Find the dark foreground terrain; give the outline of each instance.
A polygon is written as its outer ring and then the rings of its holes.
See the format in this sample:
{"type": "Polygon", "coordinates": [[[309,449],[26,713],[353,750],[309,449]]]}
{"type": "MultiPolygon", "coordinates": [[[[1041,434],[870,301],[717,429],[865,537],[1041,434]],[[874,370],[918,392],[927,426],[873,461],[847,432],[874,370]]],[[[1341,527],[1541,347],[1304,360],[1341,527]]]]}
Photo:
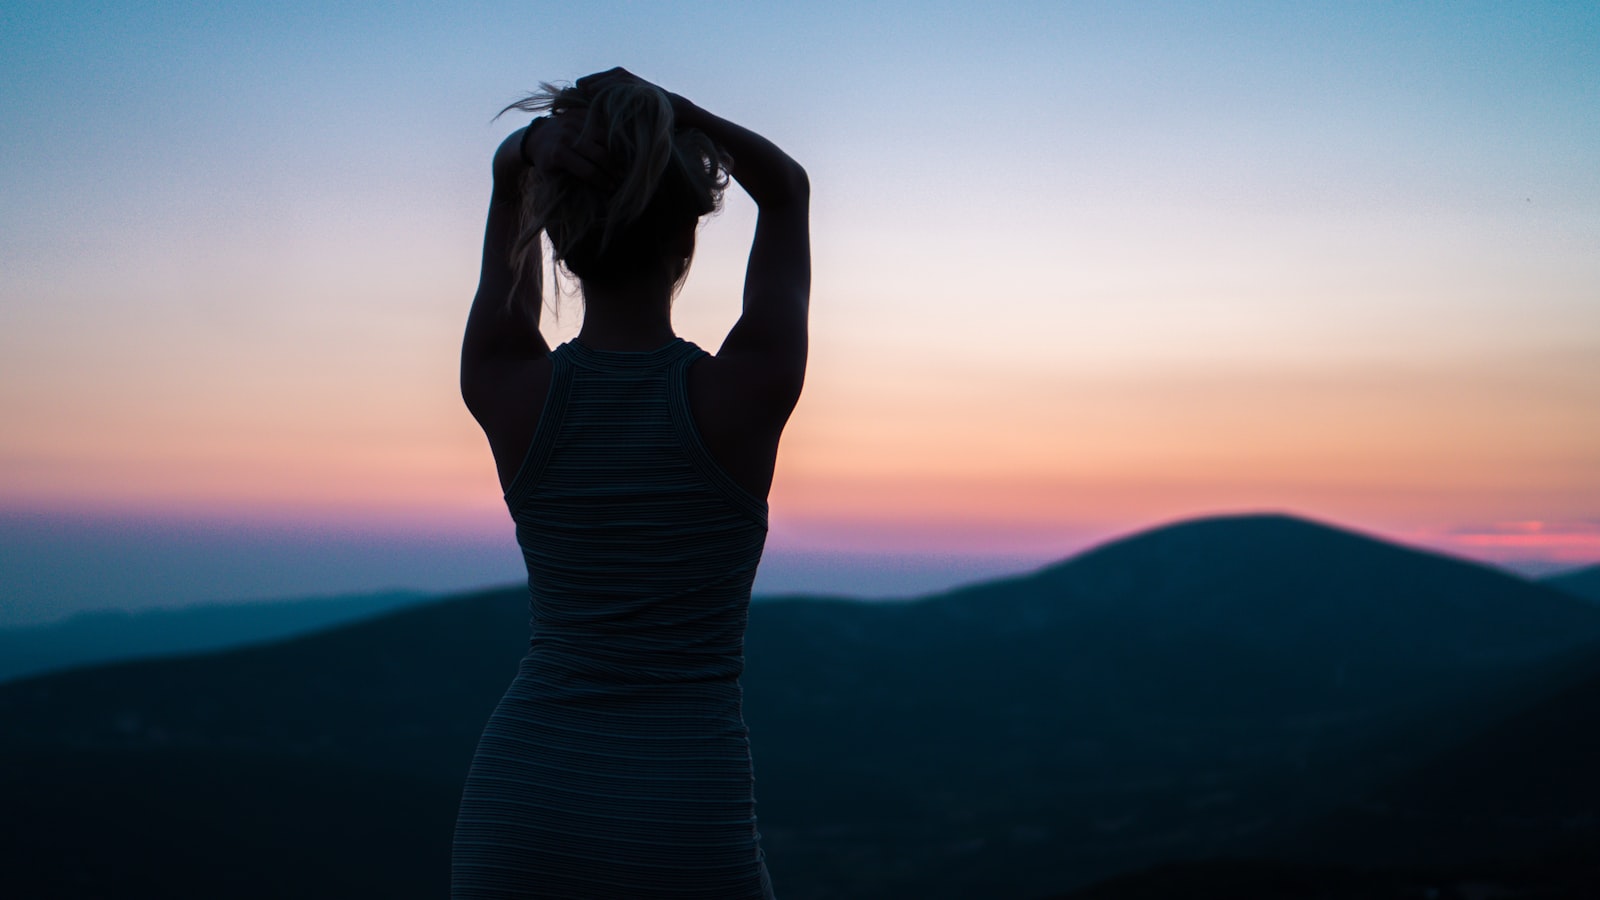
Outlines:
{"type": "MultiPolygon", "coordinates": [[[[1600,716],[1600,606],[1563,590],[1293,518],[1261,515],[1185,522],[1118,541],[1030,575],[898,604],[809,598],[767,599],[752,606],[745,685],[764,842],[780,897],[805,898],[1600,897],[1600,716]]],[[[479,731],[526,647],[526,594],[507,590],[446,599],[276,643],[192,656],[89,667],[0,685],[0,895],[34,897],[443,897],[455,800],[479,731]]]]}

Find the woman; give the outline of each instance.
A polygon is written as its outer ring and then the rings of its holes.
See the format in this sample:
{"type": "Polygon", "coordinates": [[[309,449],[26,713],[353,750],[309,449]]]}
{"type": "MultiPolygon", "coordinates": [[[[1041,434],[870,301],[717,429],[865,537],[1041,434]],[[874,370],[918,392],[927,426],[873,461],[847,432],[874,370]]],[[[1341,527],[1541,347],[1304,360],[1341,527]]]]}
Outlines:
{"type": "Polygon", "coordinates": [[[739,688],[749,593],[766,535],[766,503],[782,429],[800,394],[805,366],[809,284],[808,181],[802,168],[772,143],[618,68],[507,107],[551,114],[512,134],[497,150],[480,280],[462,344],[463,399],[487,435],[530,576],[532,640],[516,676],[485,728],[464,787],[452,856],[452,897],[770,898],[772,894],[755,824],[752,769],[739,688]],[[720,202],[727,172],[759,206],[739,319],[714,356],[673,335],[669,308],[690,264],[698,220],[720,202]],[[581,288],[585,313],[577,338],[551,351],[540,334],[540,231],[581,288]]]}

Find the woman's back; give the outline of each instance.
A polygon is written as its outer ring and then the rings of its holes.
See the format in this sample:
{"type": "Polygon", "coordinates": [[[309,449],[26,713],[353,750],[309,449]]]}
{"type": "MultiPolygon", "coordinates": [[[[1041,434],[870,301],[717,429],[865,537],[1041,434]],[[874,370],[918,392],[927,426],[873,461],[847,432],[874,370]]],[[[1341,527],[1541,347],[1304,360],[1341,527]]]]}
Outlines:
{"type": "Polygon", "coordinates": [[[686,371],[705,352],[681,338],[651,352],[596,351],[575,340],[552,353],[552,382],[535,439],[506,496],[529,573],[535,649],[547,643],[555,656],[570,643],[573,657],[604,661],[603,678],[627,678],[634,669],[643,680],[699,680],[737,677],[741,670],[746,606],[766,534],[766,504],[732,482],[703,447],[687,401],[686,371]]]}
{"type": "Polygon", "coordinates": [[[704,351],[680,339],[651,352],[598,351],[573,341],[553,351],[551,389],[526,460],[506,495],[529,571],[532,637],[529,651],[485,730],[463,794],[456,835],[453,896],[770,897],[755,821],[752,771],[738,685],[750,589],[766,533],[765,503],[731,482],[701,444],[689,409],[686,370],[704,351]]]}

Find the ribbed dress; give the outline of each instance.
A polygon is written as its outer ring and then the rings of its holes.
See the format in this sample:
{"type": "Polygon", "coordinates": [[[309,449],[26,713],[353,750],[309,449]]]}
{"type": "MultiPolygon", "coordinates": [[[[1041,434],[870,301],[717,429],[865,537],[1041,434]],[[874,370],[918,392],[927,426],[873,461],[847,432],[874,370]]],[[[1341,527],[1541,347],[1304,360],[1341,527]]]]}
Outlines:
{"type": "Polygon", "coordinates": [[[530,576],[531,647],[481,735],[463,791],[452,851],[452,898],[772,898],[754,813],[753,774],[739,681],[750,592],[766,536],[766,503],[735,484],[708,454],[692,422],[685,372],[705,351],[677,338],[654,352],[599,351],[572,340],[552,351],[552,383],[527,456],[505,495],[530,576]]]}

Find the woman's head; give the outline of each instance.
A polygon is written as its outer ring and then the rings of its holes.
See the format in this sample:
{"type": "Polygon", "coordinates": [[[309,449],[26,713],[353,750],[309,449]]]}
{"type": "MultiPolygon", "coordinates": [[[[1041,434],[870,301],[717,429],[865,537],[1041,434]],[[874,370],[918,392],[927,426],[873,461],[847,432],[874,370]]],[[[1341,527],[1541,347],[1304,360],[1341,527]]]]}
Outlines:
{"type": "Polygon", "coordinates": [[[686,274],[694,246],[695,229],[700,217],[717,209],[728,180],[720,149],[700,131],[676,128],[671,103],[663,90],[646,83],[610,83],[598,88],[542,86],[541,91],[506,108],[585,118],[585,128],[605,149],[611,177],[602,182],[559,171],[525,170],[519,233],[512,250],[517,280],[531,279],[538,288],[542,270],[539,234],[547,234],[555,259],[582,282],[607,283],[665,280],[675,289],[686,274]]]}

